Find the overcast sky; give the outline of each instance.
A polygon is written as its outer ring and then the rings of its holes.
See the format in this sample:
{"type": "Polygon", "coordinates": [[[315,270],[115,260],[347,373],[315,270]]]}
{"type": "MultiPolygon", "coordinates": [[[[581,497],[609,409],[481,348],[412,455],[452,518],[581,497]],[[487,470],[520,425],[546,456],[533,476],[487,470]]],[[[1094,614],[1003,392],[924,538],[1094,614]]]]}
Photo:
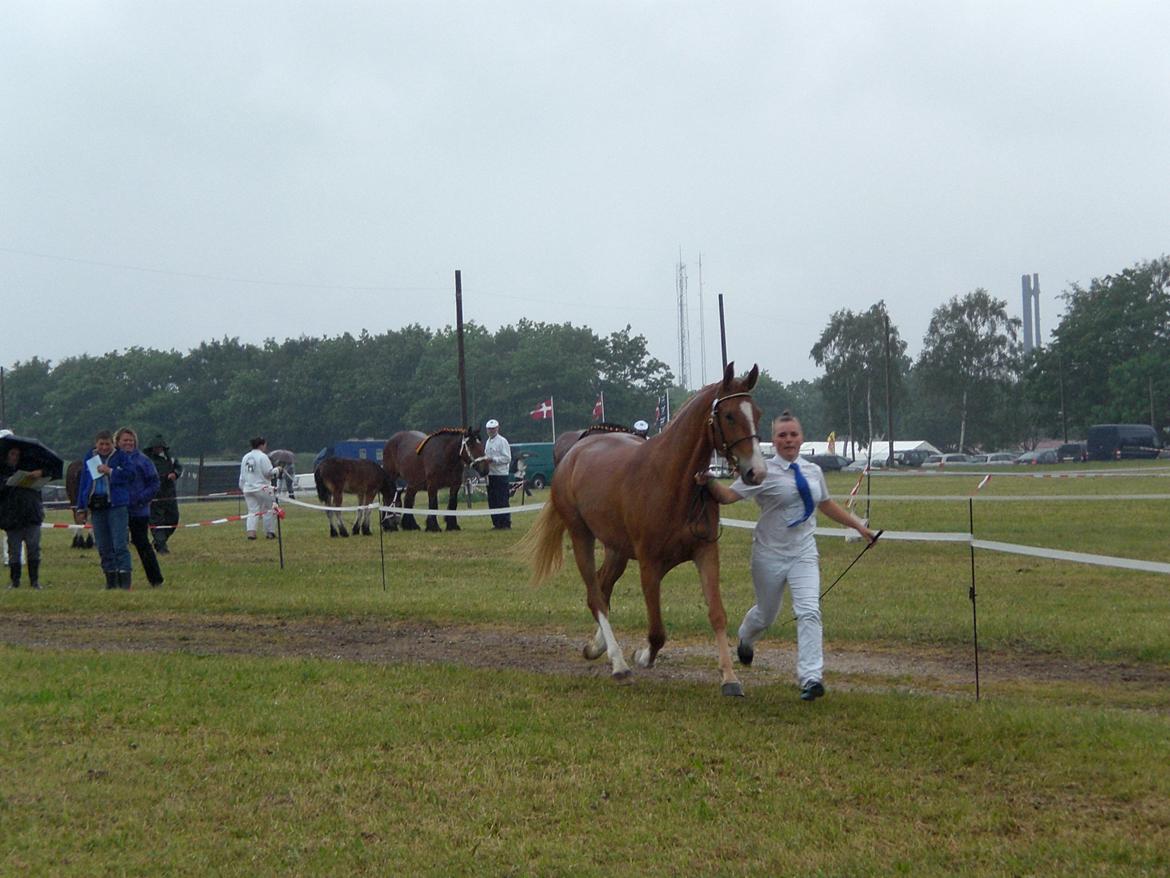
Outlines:
{"type": "Polygon", "coordinates": [[[186,351],[204,340],[232,336],[246,342],[454,324],[454,270],[462,270],[465,317],[493,329],[523,319],[591,326],[601,336],[629,325],[679,375],[676,275],[680,254],[688,275],[692,386],[703,378],[699,302],[705,322],[706,377],[713,380],[720,361],[717,295],[724,294],[729,356],[743,369],[757,362],[781,382],[818,376],[808,353],[836,309],[863,311],[881,298],[916,356],[932,310],[953,296],[984,287],[1020,315],[1020,275],[1039,273],[1045,335],[1062,312],[1060,292],[1170,251],[1170,4],[1163,2],[531,2],[70,2],[7,0],[0,25],[0,364],[145,346],[186,351]]]}

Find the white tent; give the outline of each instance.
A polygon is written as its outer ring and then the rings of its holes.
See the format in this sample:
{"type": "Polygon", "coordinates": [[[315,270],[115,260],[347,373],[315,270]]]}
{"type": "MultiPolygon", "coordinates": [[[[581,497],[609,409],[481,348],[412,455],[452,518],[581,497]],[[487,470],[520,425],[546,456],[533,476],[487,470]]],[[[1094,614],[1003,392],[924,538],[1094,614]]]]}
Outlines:
{"type": "MultiPolygon", "coordinates": [[[[802,444],[800,454],[806,455],[835,453],[847,457],[847,442],[837,441],[835,445],[835,452],[830,452],[828,447],[829,443],[822,441],[807,441],[802,444]]],[[[931,454],[941,454],[940,450],[927,441],[923,440],[894,440],[894,453],[917,450],[923,450],[931,454]]],[[[888,456],[889,448],[889,442],[885,440],[875,440],[873,448],[873,456],[884,459],[888,456]]],[[[855,455],[858,460],[867,457],[867,450],[860,446],[855,446],[855,455]]]]}

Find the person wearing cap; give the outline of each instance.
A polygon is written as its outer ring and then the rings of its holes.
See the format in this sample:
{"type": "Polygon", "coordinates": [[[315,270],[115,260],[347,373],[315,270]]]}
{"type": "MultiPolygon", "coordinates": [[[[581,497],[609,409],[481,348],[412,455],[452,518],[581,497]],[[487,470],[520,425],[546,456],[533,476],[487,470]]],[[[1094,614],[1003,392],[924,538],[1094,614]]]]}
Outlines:
{"type": "MultiPolygon", "coordinates": [[[[488,508],[505,508],[509,506],[509,470],[512,456],[509,443],[499,432],[499,422],[494,418],[488,420],[485,425],[488,437],[484,446],[484,456],[489,460],[488,483],[488,508]]],[[[493,529],[508,530],[511,526],[511,514],[492,514],[493,529]]]]}
{"type": "Polygon", "coordinates": [[[644,420],[638,419],[633,426],[633,434],[647,439],[649,427],[648,423],[644,420]]]}
{"type": "Polygon", "coordinates": [[[169,554],[168,540],[175,530],[180,519],[179,507],[177,500],[177,480],[182,474],[182,465],[178,460],[170,457],[168,447],[162,435],[156,433],[146,451],[147,457],[156,469],[160,482],[160,486],[150,510],[150,523],[152,531],[154,550],[160,554],[169,554]]]}
{"type": "Polygon", "coordinates": [[[267,440],[261,436],[250,439],[251,451],[242,458],[239,480],[239,486],[243,494],[248,510],[245,526],[247,540],[257,539],[257,519],[262,518],[265,525],[267,539],[276,539],[274,505],[275,491],[272,481],[274,468],[266,453],[267,449],[267,440]]]}

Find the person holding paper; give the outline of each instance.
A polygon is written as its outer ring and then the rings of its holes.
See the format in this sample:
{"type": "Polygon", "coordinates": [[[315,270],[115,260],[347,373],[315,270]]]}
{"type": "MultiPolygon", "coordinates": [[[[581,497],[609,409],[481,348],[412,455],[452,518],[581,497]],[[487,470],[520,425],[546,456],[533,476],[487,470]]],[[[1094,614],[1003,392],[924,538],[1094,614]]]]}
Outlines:
{"type": "Polygon", "coordinates": [[[95,446],[86,457],[78,490],[78,507],[88,510],[106,582],[106,589],[131,589],[131,557],[129,549],[129,508],[132,473],[129,456],[114,446],[113,436],[110,431],[102,430],[95,436],[95,446]]]}
{"type": "Polygon", "coordinates": [[[22,561],[22,547],[26,554],[30,587],[40,590],[39,571],[41,558],[40,543],[41,524],[44,520],[41,487],[23,487],[23,483],[41,479],[44,473],[39,469],[28,471],[21,480],[15,476],[23,470],[20,465],[21,449],[11,446],[0,465],[0,527],[5,531],[10,577],[9,588],[19,588],[21,583],[22,561]]]}

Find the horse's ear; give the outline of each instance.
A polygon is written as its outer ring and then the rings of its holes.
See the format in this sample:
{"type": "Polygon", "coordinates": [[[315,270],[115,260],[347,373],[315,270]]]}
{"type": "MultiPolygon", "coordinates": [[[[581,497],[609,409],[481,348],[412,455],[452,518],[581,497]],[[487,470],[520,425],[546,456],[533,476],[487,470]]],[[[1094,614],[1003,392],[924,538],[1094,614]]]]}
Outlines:
{"type": "Polygon", "coordinates": [[[759,369],[758,364],[754,364],[752,368],[745,379],[745,389],[750,392],[756,384],[759,376],[759,369]]]}
{"type": "Polygon", "coordinates": [[[731,383],[734,379],[734,360],[726,365],[722,382],[721,388],[724,392],[730,387],[731,383]]]}

